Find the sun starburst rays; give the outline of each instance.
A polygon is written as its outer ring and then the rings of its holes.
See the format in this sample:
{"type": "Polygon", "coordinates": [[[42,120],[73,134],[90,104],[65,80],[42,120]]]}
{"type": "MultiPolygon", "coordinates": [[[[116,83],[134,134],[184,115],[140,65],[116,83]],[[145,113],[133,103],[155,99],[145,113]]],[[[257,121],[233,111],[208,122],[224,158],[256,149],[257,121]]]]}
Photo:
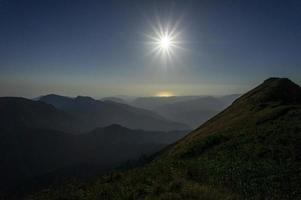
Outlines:
{"type": "Polygon", "coordinates": [[[181,49],[181,41],[180,39],[181,31],[178,30],[178,27],[179,23],[174,24],[176,25],[171,26],[168,24],[165,26],[158,22],[156,26],[152,25],[151,27],[153,32],[151,35],[146,35],[148,39],[148,43],[151,47],[149,53],[150,54],[155,55],[156,58],[160,58],[166,61],[171,61],[175,58],[175,54],[178,49],[181,49]]]}

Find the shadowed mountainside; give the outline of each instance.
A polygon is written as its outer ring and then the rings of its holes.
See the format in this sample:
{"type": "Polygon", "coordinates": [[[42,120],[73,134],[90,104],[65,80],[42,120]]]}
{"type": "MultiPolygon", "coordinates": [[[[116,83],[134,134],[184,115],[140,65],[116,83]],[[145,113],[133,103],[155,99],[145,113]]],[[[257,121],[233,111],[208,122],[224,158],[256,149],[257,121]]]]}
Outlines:
{"type": "Polygon", "coordinates": [[[37,128],[52,129],[66,131],[74,131],[78,128],[77,124],[80,122],[76,118],[64,112],[57,109],[53,106],[40,101],[33,101],[28,99],[15,97],[0,97],[0,128],[1,132],[0,134],[4,131],[13,129],[18,128],[37,128]]]}
{"type": "Polygon", "coordinates": [[[0,183],[0,191],[13,187],[23,182],[53,171],[69,167],[69,169],[76,168],[77,165],[99,166],[99,171],[106,169],[110,169],[117,165],[128,160],[137,159],[142,155],[148,155],[158,150],[182,137],[187,132],[181,131],[168,132],[135,130],[130,129],[117,125],[112,125],[104,128],[98,128],[88,133],[78,135],[65,133],[60,131],[43,129],[21,128],[11,129],[1,133],[0,148],[0,174],[1,178],[0,183]]]}
{"type": "Polygon", "coordinates": [[[174,144],[157,154],[153,161],[142,168],[138,168],[123,172],[116,172],[85,185],[73,184],[73,189],[64,185],[53,190],[37,194],[29,199],[57,199],[61,198],[68,199],[154,199],[239,199],[288,199],[301,199],[301,88],[287,78],[271,78],[235,101],[232,105],[174,144]]]}

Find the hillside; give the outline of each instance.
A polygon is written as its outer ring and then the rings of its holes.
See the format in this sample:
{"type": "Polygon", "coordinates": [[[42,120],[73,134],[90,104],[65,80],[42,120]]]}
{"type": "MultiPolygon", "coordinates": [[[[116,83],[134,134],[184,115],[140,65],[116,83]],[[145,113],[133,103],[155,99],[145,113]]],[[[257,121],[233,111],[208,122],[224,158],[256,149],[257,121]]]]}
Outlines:
{"type": "Polygon", "coordinates": [[[63,111],[81,120],[81,124],[85,124],[86,128],[86,131],[91,130],[96,127],[100,127],[107,126],[113,124],[119,124],[126,127],[135,129],[168,131],[173,130],[187,130],[188,128],[185,124],[174,122],[167,119],[151,111],[139,108],[124,104],[111,101],[106,101],[96,100],[90,97],[79,96],[75,98],[66,97],[52,94],[40,97],[40,101],[50,104],[63,111]]]}
{"type": "Polygon", "coordinates": [[[123,172],[116,172],[87,184],[73,184],[58,186],[54,189],[36,194],[29,199],[126,199],[205,199],[282,199],[301,199],[301,88],[287,78],[270,78],[235,101],[232,105],[180,140],[159,153],[152,162],[142,168],[138,168],[123,172]]]}

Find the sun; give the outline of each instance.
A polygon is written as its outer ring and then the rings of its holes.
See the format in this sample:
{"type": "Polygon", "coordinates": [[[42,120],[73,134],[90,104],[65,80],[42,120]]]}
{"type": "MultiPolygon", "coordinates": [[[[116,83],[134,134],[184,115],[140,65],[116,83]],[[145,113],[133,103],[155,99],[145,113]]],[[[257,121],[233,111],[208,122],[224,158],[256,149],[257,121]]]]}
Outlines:
{"type": "Polygon", "coordinates": [[[164,36],[160,38],[158,44],[162,50],[167,51],[171,48],[173,42],[171,37],[167,36],[164,36]]]}
{"type": "Polygon", "coordinates": [[[171,58],[175,52],[175,48],[177,48],[177,44],[178,42],[175,34],[169,30],[168,29],[164,31],[156,34],[156,36],[152,37],[151,36],[153,47],[152,51],[156,53],[156,54],[166,58],[171,58]]]}
{"type": "Polygon", "coordinates": [[[150,53],[155,55],[156,57],[160,57],[164,59],[164,60],[168,60],[172,61],[176,57],[175,55],[177,50],[182,49],[180,46],[182,42],[180,38],[181,33],[182,33],[178,28],[178,23],[172,26],[171,24],[166,24],[165,27],[162,23],[158,22],[157,26],[151,26],[153,31],[153,33],[145,35],[147,36],[149,40],[148,40],[147,44],[150,44],[150,53]]]}

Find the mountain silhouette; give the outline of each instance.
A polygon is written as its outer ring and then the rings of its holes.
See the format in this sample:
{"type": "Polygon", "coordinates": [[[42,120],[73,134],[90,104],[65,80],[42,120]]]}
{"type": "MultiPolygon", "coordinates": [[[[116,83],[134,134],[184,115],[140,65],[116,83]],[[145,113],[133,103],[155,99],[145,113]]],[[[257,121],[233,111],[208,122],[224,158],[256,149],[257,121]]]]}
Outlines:
{"type": "Polygon", "coordinates": [[[268,104],[282,105],[287,104],[289,105],[300,104],[301,100],[300,86],[294,83],[290,80],[286,78],[269,78],[262,84],[246,94],[239,99],[239,102],[246,102],[253,105],[268,104]]]}
{"type": "Polygon", "coordinates": [[[119,124],[130,128],[148,130],[159,130],[163,131],[178,130],[187,130],[188,128],[186,125],[168,120],[161,116],[151,111],[139,108],[124,104],[111,101],[106,101],[96,100],[90,97],[79,96],[75,98],[70,98],[62,96],[52,94],[40,97],[40,101],[50,104],[63,111],[81,120],[81,123],[88,127],[86,130],[91,130],[96,127],[100,127],[107,126],[111,124],[119,124]]]}
{"type": "Polygon", "coordinates": [[[153,153],[174,141],[184,135],[188,131],[171,131],[167,132],[157,131],[134,130],[118,125],[111,125],[118,122],[140,128],[152,127],[165,130],[174,129],[184,129],[184,125],[169,121],[158,115],[152,112],[113,102],[107,102],[97,101],[90,97],[86,97],[80,96],[73,99],[72,98],[54,95],[50,95],[39,99],[47,100],[54,105],[49,104],[40,100],[32,100],[16,97],[0,97],[0,109],[1,113],[0,122],[0,198],[1,192],[4,188],[10,188],[22,182],[44,174],[65,168],[71,169],[75,166],[81,165],[98,166],[102,169],[108,169],[127,160],[137,159],[140,155],[153,153]],[[110,125],[106,128],[97,128],[101,125],[110,125]]]}
{"type": "Polygon", "coordinates": [[[155,155],[150,163],[141,168],[134,169],[124,172],[116,172],[98,179],[93,183],[83,186],[79,184],[73,184],[74,189],[70,192],[66,186],[61,189],[36,194],[35,197],[43,199],[59,199],[63,197],[67,199],[79,199],[83,196],[88,199],[173,199],[287,199],[301,199],[301,107],[301,87],[286,78],[270,78],[254,89],[248,92],[236,100],[233,104],[181,139],[155,155]],[[81,191],[75,195],[80,187],[81,191]]]}
{"type": "Polygon", "coordinates": [[[75,131],[77,127],[74,125],[80,123],[74,117],[64,112],[57,109],[53,106],[40,101],[33,101],[28,99],[16,97],[0,97],[0,109],[1,113],[0,118],[0,130],[8,130],[16,128],[24,127],[31,128],[39,128],[59,130],[68,131],[75,131]]]}
{"type": "Polygon", "coordinates": [[[41,96],[34,99],[39,100],[41,101],[52,105],[56,107],[57,108],[62,108],[66,105],[70,103],[72,103],[73,99],[69,97],[65,96],[58,95],[54,94],[47,94],[49,95],[41,96]]]}

